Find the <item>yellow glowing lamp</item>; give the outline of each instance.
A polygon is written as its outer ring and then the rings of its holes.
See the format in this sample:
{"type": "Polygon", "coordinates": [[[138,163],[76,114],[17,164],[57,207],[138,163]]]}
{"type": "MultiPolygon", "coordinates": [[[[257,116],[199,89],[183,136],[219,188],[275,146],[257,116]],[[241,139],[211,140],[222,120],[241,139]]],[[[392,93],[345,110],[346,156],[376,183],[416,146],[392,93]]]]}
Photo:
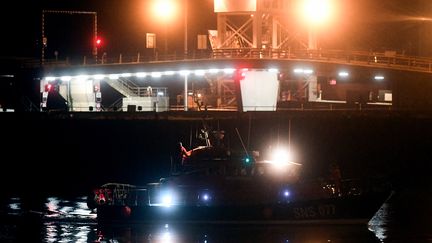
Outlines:
{"type": "Polygon", "coordinates": [[[176,11],[176,7],[175,3],[171,0],[155,0],[154,4],[154,8],[153,8],[155,15],[161,18],[166,21],[167,20],[173,18],[174,15],[176,11]]]}
{"type": "Polygon", "coordinates": [[[330,18],[333,12],[333,5],[332,0],[304,0],[303,3],[302,8],[303,16],[309,24],[318,25],[327,22],[330,18]]]}

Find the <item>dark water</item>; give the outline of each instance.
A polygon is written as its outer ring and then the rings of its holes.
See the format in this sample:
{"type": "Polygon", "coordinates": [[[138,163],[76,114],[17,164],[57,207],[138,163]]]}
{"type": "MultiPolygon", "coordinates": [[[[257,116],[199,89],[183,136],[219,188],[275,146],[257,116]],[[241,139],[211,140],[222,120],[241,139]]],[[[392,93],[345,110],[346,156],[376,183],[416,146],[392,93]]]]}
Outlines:
{"type": "Polygon", "coordinates": [[[2,212],[0,231],[0,242],[167,242],[285,242],[308,242],[312,243],[331,242],[432,242],[432,216],[430,207],[432,200],[430,192],[403,192],[394,194],[380,209],[367,225],[264,225],[212,224],[187,224],[178,223],[174,224],[164,223],[124,225],[101,225],[97,223],[95,214],[87,208],[85,196],[75,197],[7,197],[2,198],[2,212]]]}

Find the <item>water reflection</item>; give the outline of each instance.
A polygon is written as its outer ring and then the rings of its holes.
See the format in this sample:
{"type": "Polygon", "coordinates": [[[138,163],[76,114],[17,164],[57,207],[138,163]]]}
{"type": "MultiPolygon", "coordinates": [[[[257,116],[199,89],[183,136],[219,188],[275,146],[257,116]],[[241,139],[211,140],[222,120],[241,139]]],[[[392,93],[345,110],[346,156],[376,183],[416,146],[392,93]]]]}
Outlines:
{"type": "Polygon", "coordinates": [[[291,242],[311,243],[328,242],[380,242],[375,236],[373,232],[369,231],[366,226],[332,226],[318,225],[312,226],[276,225],[206,225],[178,223],[177,224],[145,225],[122,226],[114,225],[110,225],[98,226],[102,237],[100,242],[159,242],[163,243],[174,242],[198,242],[202,243],[219,242],[291,242]]]}
{"type": "Polygon", "coordinates": [[[382,243],[387,237],[387,230],[386,225],[390,224],[389,223],[389,207],[388,203],[384,203],[383,205],[378,211],[375,215],[370,221],[368,225],[369,230],[374,233],[378,240],[379,239],[382,243]]]}
{"type": "Polygon", "coordinates": [[[50,197],[46,198],[15,198],[4,200],[2,207],[6,212],[2,217],[2,223],[0,229],[0,242],[131,242],[142,242],[146,243],[161,242],[198,242],[202,243],[219,242],[279,242],[290,243],[294,242],[309,243],[351,242],[355,243],[384,242],[387,236],[386,226],[388,222],[388,206],[385,204],[371,221],[369,227],[362,225],[248,225],[222,224],[194,224],[183,222],[151,224],[117,225],[97,225],[96,215],[87,208],[85,197],[69,198],[50,197]]]}
{"type": "Polygon", "coordinates": [[[92,220],[90,219],[96,220],[96,215],[92,211],[88,209],[86,202],[86,197],[79,197],[72,200],[66,200],[55,197],[48,197],[45,206],[48,213],[46,216],[50,218],[57,219],[64,219],[68,218],[77,219],[87,219],[92,220]]]}
{"type": "Polygon", "coordinates": [[[46,230],[46,234],[43,242],[94,242],[95,239],[90,240],[89,237],[90,235],[90,239],[95,230],[96,232],[96,225],[85,225],[65,223],[45,223],[44,226],[46,230]]]}

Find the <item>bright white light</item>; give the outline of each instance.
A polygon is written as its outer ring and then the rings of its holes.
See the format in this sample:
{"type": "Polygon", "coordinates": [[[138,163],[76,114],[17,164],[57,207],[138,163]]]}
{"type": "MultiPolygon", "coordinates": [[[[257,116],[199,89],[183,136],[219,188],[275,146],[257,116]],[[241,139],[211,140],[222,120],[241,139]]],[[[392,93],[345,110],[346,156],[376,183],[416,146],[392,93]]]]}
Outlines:
{"type": "Polygon", "coordinates": [[[87,75],[79,75],[74,78],[78,81],[85,81],[90,77],[87,75]]]}
{"type": "Polygon", "coordinates": [[[284,196],[287,197],[291,196],[290,195],[290,192],[287,190],[284,191],[284,196]]]}
{"type": "Polygon", "coordinates": [[[294,69],[294,73],[300,74],[298,73],[303,73],[303,69],[294,69]]]}
{"type": "Polygon", "coordinates": [[[154,199],[151,199],[150,206],[163,207],[169,208],[170,210],[173,208],[172,206],[176,205],[178,201],[177,196],[177,194],[172,190],[167,190],[169,189],[165,190],[157,191],[154,199]]]}
{"type": "Polygon", "coordinates": [[[110,80],[115,80],[119,78],[119,75],[117,74],[111,74],[108,76],[110,80]]]}
{"type": "Polygon", "coordinates": [[[274,73],[278,73],[279,71],[279,70],[275,68],[272,68],[268,70],[269,72],[274,73]]]}
{"type": "Polygon", "coordinates": [[[235,72],[235,69],[231,68],[226,68],[223,70],[225,74],[231,74],[235,72]]]}
{"type": "Polygon", "coordinates": [[[173,71],[166,71],[165,70],[164,75],[173,75],[176,73],[173,71]]]}
{"type": "Polygon", "coordinates": [[[205,71],[203,70],[195,70],[194,74],[195,72],[195,75],[200,76],[201,76],[205,75],[205,71]]]}
{"type": "Polygon", "coordinates": [[[105,78],[105,75],[101,74],[95,74],[97,75],[93,75],[93,78],[97,80],[100,80],[105,78]]]}
{"type": "Polygon", "coordinates": [[[375,76],[374,79],[377,80],[384,80],[385,79],[384,76],[383,76],[377,75],[379,76],[375,76]]]}
{"type": "Polygon", "coordinates": [[[159,72],[152,72],[151,75],[151,77],[155,78],[159,78],[163,75],[159,72]]]}
{"type": "Polygon", "coordinates": [[[166,194],[162,196],[162,206],[169,207],[172,205],[173,201],[172,195],[170,194],[166,194]]]}
{"type": "Polygon", "coordinates": [[[349,75],[349,73],[344,71],[340,72],[339,71],[339,76],[342,77],[348,77],[349,75]]]}
{"type": "Polygon", "coordinates": [[[308,23],[313,24],[315,25],[324,23],[324,22],[328,21],[332,14],[333,10],[333,5],[331,0],[306,0],[304,1],[303,2],[303,8],[302,6],[303,12],[303,16],[306,20],[308,23]]]}
{"type": "Polygon", "coordinates": [[[176,7],[175,4],[172,0],[156,0],[156,2],[154,4],[154,13],[163,21],[168,21],[173,18],[176,11],[176,7]]]}
{"type": "Polygon", "coordinates": [[[46,77],[45,80],[49,82],[50,81],[55,81],[56,77],[46,77]]]}
{"type": "Polygon", "coordinates": [[[306,69],[302,72],[304,72],[304,74],[312,74],[314,71],[311,69],[306,69]]]}
{"type": "Polygon", "coordinates": [[[219,69],[209,69],[209,73],[214,74],[218,73],[219,71],[219,69]]]}
{"type": "Polygon", "coordinates": [[[182,70],[179,72],[182,76],[186,76],[190,74],[190,71],[188,70],[182,70]]]}
{"type": "Polygon", "coordinates": [[[283,166],[287,165],[290,161],[291,159],[291,155],[287,150],[281,149],[276,149],[273,153],[271,162],[276,166],[283,166]]]}
{"type": "Polygon", "coordinates": [[[171,233],[169,232],[164,232],[162,236],[161,242],[165,243],[169,243],[173,242],[172,239],[171,233]]]}
{"type": "Polygon", "coordinates": [[[211,197],[209,193],[205,192],[201,194],[200,198],[201,200],[206,202],[211,200],[211,197]]]}
{"type": "Polygon", "coordinates": [[[61,81],[65,81],[66,82],[71,80],[73,78],[70,76],[63,76],[59,79],[61,79],[61,81]]]}
{"type": "Polygon", "coordinates": [[[164,92],[160,91],[156,94],[159,96],[164,96],[164,92]]]}
{"type": "Polygon", "coordinates": [[[294,73],[299,74],[307,74],[309,75],[313,73],[314,71],[311,69],[306,69],[296,68],[295,70],[294,68],[294,73]]]}
{"type": "Polygon", "coordinates": [[[139,72],[135,74],[137,76],[135,77],[142,78],[147,76],[147,73],[145,72],[139,72]]]}
{"type": "Polygon", "coordinates": [[[123,73],[119,75],[122,77],[130,77],[133,75],[130,73],[123,73]]]}

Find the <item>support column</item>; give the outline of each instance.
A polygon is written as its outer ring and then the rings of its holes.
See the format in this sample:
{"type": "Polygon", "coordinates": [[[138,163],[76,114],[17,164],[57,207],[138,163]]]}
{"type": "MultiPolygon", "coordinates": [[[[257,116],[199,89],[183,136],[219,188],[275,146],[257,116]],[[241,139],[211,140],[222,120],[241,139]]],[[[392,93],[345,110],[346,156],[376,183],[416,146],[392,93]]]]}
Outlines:
{"type": "Polygon", "coordinates": [[[253,18],[253,48],[262,48],[262,13],[258,12],[255,12],[253,18]]]}
{"type": "Polygon", "coordinates": [[[272,48],[274,49],[278,49],[280,48],[279,43],[280,43],[279,39],[280,40],[278,28],[278,22],[276,18],[274,17],[272,17],[272,48]]]}
{"type": "Polygon", "coordinates": [[[317,36],[316,29],[312,27],[309,27],[309,31],[308,46],[308,50],[316,50],[318,49],[317,40],[317,36]]]}
{"type": "Polygon", "coordinates": [[[185,74],[184,77],[184,111],[188,111],[188,74],[185,74]]]}
{"type": "Polygon", "coordinates": [[[216,47],[217,49],[221,48],[222,42],[223,44],[226,38],[226,26],[227,16],[219,13],[217,16],[217,36],[216,47]]]}

